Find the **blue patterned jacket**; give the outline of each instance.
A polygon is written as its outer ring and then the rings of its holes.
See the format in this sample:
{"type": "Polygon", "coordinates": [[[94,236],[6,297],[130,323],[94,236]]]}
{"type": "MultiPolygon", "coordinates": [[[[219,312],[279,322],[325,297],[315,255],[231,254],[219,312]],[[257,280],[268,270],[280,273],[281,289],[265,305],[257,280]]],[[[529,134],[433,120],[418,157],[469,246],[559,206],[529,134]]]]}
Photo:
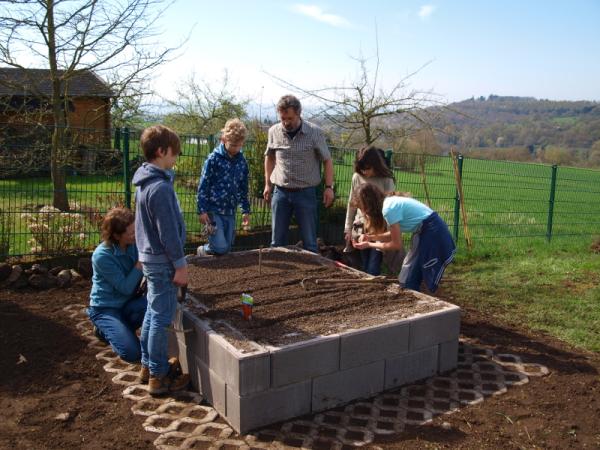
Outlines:
{"type": "Polygon", "coordinates": [[[232,158],[227,152],[222,142],[207,158],[203,167],[197,194],[197,208],[198,214],[209,212],[225,215],[234,215],[239,204],[243,213],[250,213],[250,204],[248,198],[248,175],[249,171],[247,162],[241,151],[232,158]]]}

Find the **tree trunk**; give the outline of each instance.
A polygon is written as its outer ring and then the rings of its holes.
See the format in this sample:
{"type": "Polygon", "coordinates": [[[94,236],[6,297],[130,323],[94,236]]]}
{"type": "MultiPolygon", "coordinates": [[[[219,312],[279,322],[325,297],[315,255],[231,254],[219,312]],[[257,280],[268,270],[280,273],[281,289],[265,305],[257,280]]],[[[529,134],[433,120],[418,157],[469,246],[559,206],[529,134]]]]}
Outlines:
{"type": "MultiPolygon", "coordinates": [[[[54,126],[52,138],[51,151],[51,175],[53,186],[53,206],[62,211],[69,211],[68,196],[66,186],[66,172],[65,168],[67,157],[67,150],[64,137],[65,133],[65,124],[64,117],[61,110],[61,81],[58,71],[56,53],[56,47],[54,19],[53,10],[54,4],[54,0],[47,0],[47,29],[49,61],[52,85],[52,96],[51,100],[54,126]]],[[[62,85],[66,87],[66,83],[62,85]]]]}

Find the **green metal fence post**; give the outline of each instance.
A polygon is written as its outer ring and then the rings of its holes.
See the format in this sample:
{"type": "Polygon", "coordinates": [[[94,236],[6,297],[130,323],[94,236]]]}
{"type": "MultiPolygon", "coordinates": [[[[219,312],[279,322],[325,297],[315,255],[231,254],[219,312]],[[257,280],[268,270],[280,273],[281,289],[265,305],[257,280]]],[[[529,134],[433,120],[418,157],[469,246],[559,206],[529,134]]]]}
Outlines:
{"type": "Polygon", "coordinates": [[[116,128],[114,134],[114,148],[118,150],[121,150],[121,128],[116,128]]]}
{"type": "MultiPolygon", "coordinates": [[[[455,194],[454,219],[454,237],[455,243],[458,243],[459,226],[460,216],[460,196],[459,191],[457,186],[455,194]]],[[[459,177],[462,184],[463,154],[458,154],[457,158],[459,177]]]]}
{"type": "Polygon", "coordinates": [[[392,157],[393,151],[390,149],[389,149],[385,151],[385,159],[387,164],[389,168],[392,168],[392,157]]]}
{"type": "Polygon", "coordinates": [[[556,187],[557,171],[557,165],[552,165],[550,193],[548,214],[546,238],[549,243],[552,236],[553,214],[555,198],[556,187]]]}
{"type": "Polygon", "coordinates": [[[129,149],[130,133],[129,128],[123,128],[123,178],[124,186],[125,204],[127,208],[131,208],[131,184],[130,177],[129,154],[129,149]]]}

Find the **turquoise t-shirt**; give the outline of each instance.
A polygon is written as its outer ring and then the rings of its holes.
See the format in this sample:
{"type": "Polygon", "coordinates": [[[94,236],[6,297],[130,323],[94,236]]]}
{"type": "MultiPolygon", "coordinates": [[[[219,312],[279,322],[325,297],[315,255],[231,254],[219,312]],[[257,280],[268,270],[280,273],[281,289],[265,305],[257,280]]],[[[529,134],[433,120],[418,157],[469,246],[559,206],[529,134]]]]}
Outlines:
{"type": "Polygon", "coordinates": [[[382,211],[384,218],[389,225],[399,224],[402,232],[414,232],[423,221],[432,214],[433,210],[426,205],[412,198],[397,196],[391,196],[384,199],[382,211]]]}

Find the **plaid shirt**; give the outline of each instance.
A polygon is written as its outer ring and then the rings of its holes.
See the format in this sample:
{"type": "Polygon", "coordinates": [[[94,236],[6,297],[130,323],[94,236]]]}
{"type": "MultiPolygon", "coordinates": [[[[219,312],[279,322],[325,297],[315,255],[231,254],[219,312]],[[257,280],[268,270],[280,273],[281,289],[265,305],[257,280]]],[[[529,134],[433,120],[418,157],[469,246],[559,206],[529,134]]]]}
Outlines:
{"type": "Polygon", "coordinates": [[[275,166],[270,178],[271,184],[290,189],[306,188],[318,185],[321,181],[320,168],[321,162],[331,159],[331,155],[327,146],[325,138],[321,129],[312,123],[302,120],[302,126],[293,139],[289,138],[281,123],[275,124],[269,129],[267,148],[264,155],[275,154],[275,166]]]}

